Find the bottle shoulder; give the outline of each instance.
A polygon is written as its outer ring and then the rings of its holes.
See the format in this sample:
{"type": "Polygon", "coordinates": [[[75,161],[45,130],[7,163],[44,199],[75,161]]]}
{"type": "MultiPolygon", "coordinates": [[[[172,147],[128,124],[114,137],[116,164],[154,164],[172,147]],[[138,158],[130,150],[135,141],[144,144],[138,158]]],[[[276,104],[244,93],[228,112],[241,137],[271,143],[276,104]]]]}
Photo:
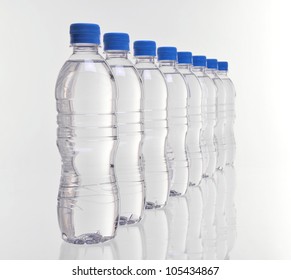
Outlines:
{"type": "Polygon", "coordinates": [[[106,85],[110,88],[114,87],[115,79],[112,72],[110,68],[105,61],[101,58],[102,59],[94,60],[96,59],[80,60],[70,59],[65,62],[60,71],[57,79],[56,86],[56,98],[63,98],[69,91],[71,96],[73,90],[78,90],[78,85],[81,84],[83,85],[87,80],[87,84],[94,84],[95,88],[102,85],[106,85]]]}

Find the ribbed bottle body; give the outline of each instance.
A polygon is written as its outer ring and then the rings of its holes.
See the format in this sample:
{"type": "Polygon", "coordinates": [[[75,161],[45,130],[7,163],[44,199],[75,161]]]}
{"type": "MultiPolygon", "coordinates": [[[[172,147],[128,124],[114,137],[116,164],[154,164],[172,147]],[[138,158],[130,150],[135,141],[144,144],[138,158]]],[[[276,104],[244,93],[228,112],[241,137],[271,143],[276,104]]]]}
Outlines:
{"type": "Polygon", "coordinates": [[[138,59],[136,65],[135,65],[143,80],[143,94],[144,92],[143,107],[144,133],[142,152],[142,156],[144,172],[144,176],[146,188],[146,209],[161,208],[167,204],[170,185],[169,177],[166,154],[166,144],[168,131],[167,116],[167,87],[164,76],[154,63],[143,59],[138,59]]]}
{"type": "Polygon", "coordinates": [[[118,221],[118,195],[113,167],[113,160],[117,145],[115,108],[116,90],[115,81],[109,68],[101,56],[90,49],[86,51],[86,47],[79,47],[64,65],[59,75],[56,86],[57,116],[58,129],[57,134],[57,143],[62,160],[62,172],[58,200],[58,219],[63,238],[67,242],[79,244],[88,243],[97,243],[105,241],[114,237],[118,221]]]}
{"type": "Polygon", "coordinates": [[[143,102],[142,81],[136,69],[133,65],[127,58],[127,54],[116,52],[108,52],[106,60],[115,76],[118,93],[117,100],[117,107],[116,111],[119,143],[115,159],[115,171],[120,197],[120,225],[137,223],[142,219],[145,202],[145,196],[144,177],[142,165],[142,156],[143,122],[142,107],[143,102]]]}
{"type": "Polygon", "coordinates": [[[169,164],[171,177],[170,196],[184,195],[185,194],[189,185],[189,169],[186,145],[186,139],[188,126],[187,111],[187,106],[188,90],[186,82],[182,75],[172,64],[168,65],[163,62],[160,66],[160,69],[163,73],[166,79],[168,90],[168,125],[169,129],[168,133],[167,150],[167,156],[169,164]]]}

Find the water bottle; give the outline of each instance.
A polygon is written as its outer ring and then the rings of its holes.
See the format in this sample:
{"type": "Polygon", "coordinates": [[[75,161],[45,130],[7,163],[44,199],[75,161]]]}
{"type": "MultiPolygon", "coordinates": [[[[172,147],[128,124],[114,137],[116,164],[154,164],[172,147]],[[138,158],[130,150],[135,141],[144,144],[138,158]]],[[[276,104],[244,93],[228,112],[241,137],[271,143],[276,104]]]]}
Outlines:
{"type": "Polygon", "coordinates": [[[225,131],[224,136],[226,148],[226,165],[233,165],[234,163],[236,146],[234,134],[235,109],[235,102],[236,92],[232,80],[227,76],[228,68],[228,62],[218,62],[218,73],[217,71],[218,76],[222,81],[226,92],[225,111],[226,116],[225,123],[225,131]]]}
{"type": "Polygon", "coordinates": [[[217,160],[216,169],[222,170],[226,163],[226,152],[225,139],[224,135],[225,131],[226,114],[225,111],[226,95],[222,81],[217,74],[217,69],[218,67],[216,59],[207,59],[207,65],[206,74],[212,79],[215,84],[217,89],[216,110],[216,125],[214,131],[214,139],[217,151],[217,160]]]}
{"type": "Polygon", "coordinates": [[[186,193],[189,183],[189,178],[188,161],[186,151],[186,138],[188,121],[187,118],[187,106],[188,90],[186,82],[183,76],[176,67],[177,53],[177,49],[174,47],[159,47],[158,52],[159,68],[165,76],[168,88],[168,125],[169,129],[168,133],[167,150],[167,156],[171,175],[170,192],[170,196],[178,196],[183,195],[186,193]]]}
{"type": "Polygon", "coordinates": [[[115,110],[116,90],[115,81],[110,69],[98,52],[98,46],[100,42],[100,29],[98,25],[92,24],[77,23],[71,25],[70,30],[73,53],[61,69],[56,85],[56,99],[58,115],[57,145],[62,159],[62,172],[58,197],[58,219],[63,239],[69,243],[82,244],[89,244],[102,242],[114,238],[118,222],[118,196],[113,167],[113,160],[117,143],[115,110]]]}
{"type": "Polygon", "coordinates": [[[142,80],[134,66],[128,58],[129,48],[129,35],[125,33],[106,33],[103,38],[104,42],[104,50],[106,54],[106,61],[110,66],[115,77],[118,91],[116,115],[117,115],[117,121],[119,142],[115,160],[115,171],[120,198],[120,215],[119,224],[121,225],[138,223],[142,218],[144,207],[145,194],[141,155],[143,130],[142,123],[142,80]]]}
{"type": "Polygon", "coordinates": [[[205,72],[206,64],[206,56],[193,56],[193,66],[192,70],[197,77],[200,82],[202,90],[202,127],[200,140],[200,144],[202,153],[203,173],[203,177],[213,177],[215,171],[216,165],[216,149],[214,143],[214,129],[216,122],[216,87],[214,83],[205,72]]]}
{"type": "Polygon", "coordinates": [[[165,79],[163,75],[155,63],[156,49],[156,43],[153,41],[134,41],[134,55],[136,58],[136,62],[135,67],[139,72],[143,80],[143,88],[144,98],[143,102],[144,124],[144,136],[143,141],[142,154],[144,173],[144,177],[146,188],[146,209],[161,208],[165,206],[167,202],[169,193],[169,177],[165,149],[166,151],[167,125],[167,87],[165,79]]]}
{"type": "Polygon", "coordinates": [[[200,137],[202,126],[202,114],[201,110],[202,102],[202,91],[200,83],[198,79],[191,70],[192,66],[192,52],[178,52],[178,69],[183,75],[187,83],[189,91],[188,100],[187,110],[188,114],[188,128],[186,140],[186,144],[188,156],[189,164],[189,186],[198,186],[202,178],[202,157],[200,145],[200,137]]]}

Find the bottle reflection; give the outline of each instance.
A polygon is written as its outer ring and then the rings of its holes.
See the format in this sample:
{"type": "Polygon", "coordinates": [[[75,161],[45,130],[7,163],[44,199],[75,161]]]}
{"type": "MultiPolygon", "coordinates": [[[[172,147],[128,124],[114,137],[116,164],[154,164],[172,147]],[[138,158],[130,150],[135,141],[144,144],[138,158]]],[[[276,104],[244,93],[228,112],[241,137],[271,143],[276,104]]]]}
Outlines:
{"type": "Polygon", "coordinates": [[[203,211],[202,218],[201,233],[203,248],[203,259],[216,259],[216,231],[215,222],[216,190],[216,186],[213,178],[207,177],[202,179],[201,183],[201,187],[203,203],[203,211]]]}
{"type": "Polygon", "coordinates": [[[170,197],[168,204],[165,209],[147,210],[143,220],[138,224],[127,226],[119,227],[115,239],[105,243],[96,245],[76,245],[63,242],[60,248],[60,259],[77,260],[86,260],[93,259],[97,260],[124,259],[138,260],[145,259],[229,259],[236,240],[236,211],[234,198],[236,185],[236,176],[234,166],[226,166],[223,171],[216,171],[214,178],[203,178],[200,187],[190,187],[185,197],[170,197]]]}
{"type": "Polygon", "coordinates": [[[203,211],[203,204],[201,188],[199,187],[192,187],[188,189],[186,197],[188,203],[189,215],[189,220],[187,236],[187,248],[186,252],[187,252],[188,259],[195,260],[202,259],[203,255],[203,249],[201,231],[201,227],[203,211]]]}
{"type": "Polygon", "coordinates": [[[117,259],[122,260],[140,260],[145,259],[145,243],[143,230],[142,223],[137,223],[137,224],[125,226],[122,226],[117,229],[117,233],[114,242],[116,249],[117,255],[117,259]]]}
{"type": "Polygon", "coordinates": [[[164,209],[149,210],[145,211],[145,215],[142,224],[144,231],[146,254],[144,258],[150,260],[165,259],[167,253],[169,233],[167,216],[164,209]]]}
{"type": "Polygon", "coordinates": [[[234,246],[236,238],[236,211],[234,198],[236,183],[235,170],[233,166],[227,166],[222,170],[217,170],[213,179],[211,178],[203,178],[201,185],[202,198],[203,202],[203,212],[202,217],[201,232],[203,248],[203,259],[230,259],[230,254],[234,246]]]}
{"type": "Polygon", "coordinates": [[[189,219],[189,213],[188,206],[186,198],[182,196],[183,197],[170,197],[169,200],[168,205],[166,208],[166,213],[169,225],[169,241],[167,253],[167,259],[187,259],[186,250],[187,231],[188,227],[189,219]]]}
{"type": "Polygon", "coordinates": [[[230,259],[230,254],[234,246],[237,234],[236,227],[236,214],[235,199],[234,199],[236,187],[236,177],[235,168],[232,166],[226,166],[225,170],[226,186],[226,192],[225,209],[225,213],[227,228],[227,250],[226,259],[230,259]]]}
{"type": "Polygon", "coordinates": [[[226,183],[225,172],[222,170],[217,170],[215,174],[216,190],[216,195],[215,216],[216,238],[216,255],[217,259],[221,260],[225,259],[227,252],[227,235],[226,212],[226,187],[227,189],[226,183]]]}
{"type": "Polygon", "coordinates": [[[60,260],[112,260],[116,259],[117,255],[116,253],[116,249],[112,240],[110,241],[102,244],[94,245],[76,245],[69,243],[66,242],[62,242],[60,249],[60,260]]]}

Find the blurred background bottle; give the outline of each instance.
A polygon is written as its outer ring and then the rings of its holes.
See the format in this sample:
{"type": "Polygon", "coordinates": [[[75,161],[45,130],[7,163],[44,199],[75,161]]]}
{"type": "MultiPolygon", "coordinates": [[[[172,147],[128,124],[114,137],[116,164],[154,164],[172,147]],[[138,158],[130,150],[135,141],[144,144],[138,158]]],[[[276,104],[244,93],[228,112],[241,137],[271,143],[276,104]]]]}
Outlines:
{"type": "Polygon", "coordinates": [[[201,149],[202,153],[203,171],[203,177],[212,177],[215,171],[217,158],[215,145],[214,144],[214,128],[216,124],[216,87],[214,83],[210,77],[205,73],[206,65],[206,56],[193,56],[193,66],[192,70],[200,82],[202,90],[202,128],[200,140],[201,149]]]}
{"type": "Polygon", "coordinates": [[[214,131],[214,140],[216,145],[217,155],[217,159],[216,168],[222,170],[226,163],[226,155],[225,134],[224,136],[225,131],[226,115],[225,109],[226,99],[226,93],[223,84],[221,80],[217,74],[218,65],[216,59],[207,59],[207,64],[206,73],[213,81],[216,86],[217,92],[216,90],[217,95],[216,102],[216,123],[214,131]]]}
{"type": "Polygon", "coordinates": [[[189,167],[189,186],[198,186],[202,178],[202,156],[200,144],[201,131],[202,127],[202,91],[200,83],[198,79],[191,70],[192,66],[192,52],[178,52],[178,69],[185,79],[188,86],[189,93],[187,101],[188,103],[187,107],[188,121],[188,128],[186,140],[186,146],[188,155],[189,167]]]}
{"type": "Polygon", "coordinates": [[[227,76],[228,70],[228,62],[218,62],[218,77],[222,80],[226,94],[225,109],[226,116],[224,137],[226,148],[226,165],[233,165],[234,163],[236,147],[234,132],[235,112],[235,103],[236,93],[234,85],[230,78],[227,76]]]}
{"type": "Polygon", "coordinates": [[[129,48],[129,35],[125,33],[106,33],[103,38],[104,42],[104,50],[106,54],[106,61],[110,66],[115,77],[118,91],[116,115],[117,115],[117,122],[119,142],[115,160],[115,170],[120,198],[120,215],[119,224],[121,225],[138,223],[142,218],[144,207],[145,194],[144,185],[144,179],[141,160],[143,128],[142,125],[142,80],[134,66],[128,58],[129,48]]]}
{"type": "Polygon", "coordinates": [[[186,82],[182,74],[176,69],[177,55],[177,49],[174,47],[158,47],[158,54],[159,68],[165,76],[168,88],[168,125],[169,129],[168,133],[167,150],[167,154],[169,165],[171,169],[171,179],[170,196],[176,196],[183,195],[186,193],[189,183],[189,169],[186,148],[186,138],[188,121],[187,118],[187,106],[188,90],[186,82]]]}
{"type": "Polygon", "coordinates": [[[155,63],[156,49],[156,43],[153,41],[134,41],[134,55],[136,59],[135,67],[139,72],[143,80],[143,88],[144,98],[143,102],[144,130],[144,134],[142,150],[142,154],[144,173],[144,177],[146,188],[146,209],[161,208],[165,206],[168,200],[170,184],[166,156],[166,143],[168,130],[167,126],[167,87],[165,79],[163,75],[155,63]]]}

